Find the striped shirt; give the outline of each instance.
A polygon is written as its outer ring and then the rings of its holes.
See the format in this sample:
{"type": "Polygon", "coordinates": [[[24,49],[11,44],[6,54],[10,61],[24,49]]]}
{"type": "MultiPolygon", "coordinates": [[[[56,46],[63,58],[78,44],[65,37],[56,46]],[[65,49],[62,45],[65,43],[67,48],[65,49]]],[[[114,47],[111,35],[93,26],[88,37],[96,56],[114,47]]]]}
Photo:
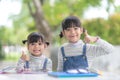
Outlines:
{"type": "MultiPolygon", "coordinates": [[[[45,63],[46,56],[42,55],[38,57],[36,57],[30,54],[29,67],[31,71],[39,71],[43,69],[44,61],[45,63]]],[[[16,69],[17,71],[24,70],[25,61],[20,58],[17,64],[17,65],[16,69]]],[[[46,70],[48,71],[52,71],[52,63],[51,59],[47,58],[46,70]]]]}
{"type": "MultiPolygon", "coordinates": [[[[96,44],[86,44],[86,54],[88,62],[89,67],[90,67],[93,60],[95,58],[102,55],[108,54],[113,52],[114,48],[111,44],[102,39],[99,38],[95,43],[96,44]]],[[[75,56],[83,54],[82,51],[83,53],[83,46],[85,43],[81,40],[80,40],[76,43],[64,43],[62,46],[64,47],[64,51],[66,56],[75,56]]],[[[57,71],[63,71],[63,57],[61,51],[61,47],[58,52],[58,64],[57,71]]]]}

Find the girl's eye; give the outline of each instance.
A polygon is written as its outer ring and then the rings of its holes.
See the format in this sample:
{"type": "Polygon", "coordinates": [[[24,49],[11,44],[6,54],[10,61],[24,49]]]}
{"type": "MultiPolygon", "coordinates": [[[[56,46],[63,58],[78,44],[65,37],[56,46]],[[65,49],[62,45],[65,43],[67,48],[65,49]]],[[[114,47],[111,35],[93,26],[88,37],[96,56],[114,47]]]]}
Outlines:
{"type": "Polygon", "coordinates": [[[42,43],[39,43],[39,45],[42,45],[42,43]]]}
{"type": "Polygon", "coordinates": [[[78,30],[77,26],[76,28],[75,26],[74,30],[78,30]]]}
{"type": "Polygon", "coordinates": [[[65,30],[70,31],[70,29],[68,28],[65,30]]]}
{"type": "Polygon", "coordinates": [[[31,43],[31,45],[35,45],[35,43],[31,43]]]}

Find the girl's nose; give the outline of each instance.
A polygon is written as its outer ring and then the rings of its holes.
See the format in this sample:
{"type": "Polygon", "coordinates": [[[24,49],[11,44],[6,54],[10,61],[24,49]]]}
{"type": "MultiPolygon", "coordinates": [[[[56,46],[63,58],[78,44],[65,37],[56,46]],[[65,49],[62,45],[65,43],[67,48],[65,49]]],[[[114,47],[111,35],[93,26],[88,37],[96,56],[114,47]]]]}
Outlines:
{"type": "Polygon", "coordinates": [[[38,45],[37,43],[35,46],[36,48],[40,46],[38,45]]]}
{"type": "Polygon", "coordinates": [[[71,33],[75,33],[75,30],[73,29],[71,29],[71,33]]]}

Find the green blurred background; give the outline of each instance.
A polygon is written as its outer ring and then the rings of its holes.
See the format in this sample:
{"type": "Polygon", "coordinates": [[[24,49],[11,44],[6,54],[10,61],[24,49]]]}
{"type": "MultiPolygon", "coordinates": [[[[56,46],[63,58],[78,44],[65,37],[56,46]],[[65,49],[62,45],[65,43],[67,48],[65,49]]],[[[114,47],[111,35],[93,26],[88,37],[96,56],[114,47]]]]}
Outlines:
{"type": "MultiPolygon", "coordinates": [[[[20,5],[19,8],[19,13],[15,14],[9,14],[8,20],[11,20],[11,25],[4,24],[0,25],[0,59],[1,63],[3,61],[11,62],[9,61],[16,62],[18,60],[21,54],[22,49],[23,49],[27,46],[22,44],[22,40],[26,39],[27,35],[32,32],[35,31],[37,31],[43,33],[46,37],[46,38],[51,44],[49,48],[46,53],[50,58],[52,53],[56,53],[57,55],[57,47],[58,47],[63,43],[66,41],[63,38],[62,41],[59,37],[59,34],[61,30],[61,21],[66,17],[70,15],[74,15],[79,17],[82,23],[82,26],[87,29],[89,34],[95,36],[99,36],[104,39],[106,40],[115,46],[119,46],[120,44],[120,4],[118,5],[120,2],[116,2],[120,0],[0,0],[0,5],[4,5],[8,8],[5,10],[1,10],[5,8],[1,7],[0,13],[7,13],[3,11],[11,10],[9,7],[8,3],[13,4],[14,2],[14,8],[16,8],[18,3],[20,5]],[[94,17],[98,15],[102,16],[107,15],[106,17],[94,17]],[[102,9],[103,11],[103,13],[99,11],[102,9]],[[93,12],[97,9],[97,13],[93,12]],[[93,8],[92,12],[89,11],[93,8]]],[[[2,23],[3,18],[0,18],[0,22],[2,23]]],[[[17,11],[17,9],[13,10],[16,11],[17,11]]],[[[53,61],[54,62],[55,62],[54,58],[53,61]]],[[[3,15],[1,14],[0,14],[1,16],[3,15]]],[[[56,56],[53,57],[56,58],[56,56]]]]}

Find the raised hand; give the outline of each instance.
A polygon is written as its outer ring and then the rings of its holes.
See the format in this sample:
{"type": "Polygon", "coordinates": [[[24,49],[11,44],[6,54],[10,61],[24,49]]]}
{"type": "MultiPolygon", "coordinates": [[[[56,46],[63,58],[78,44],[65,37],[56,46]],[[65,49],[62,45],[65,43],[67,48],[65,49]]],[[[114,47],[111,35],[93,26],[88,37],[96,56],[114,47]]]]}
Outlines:
{"type": "Polygon", "coordinates": [[[22,51],[21,59],[25,61],[29,61],[29,56],[28,55],[23,52],[25,51],[22,51]]]}
{"type": "Polygon", "coordinates": [[[98,37],[90,36],[87,31],[88,30],[84,30],[85,38],[84,39],[85,43],[92,43],[97,41],[98,37]]]}
{"type": "Polygon", "coordinates": [[[31,71],[29,67],[29,59],[30,59],[28,55],[23,52],[25,51],[22,51],[22,54],[21,59],[25,61],[24,70],[22,71],[26,72],[30,72],[31,71]]]}

